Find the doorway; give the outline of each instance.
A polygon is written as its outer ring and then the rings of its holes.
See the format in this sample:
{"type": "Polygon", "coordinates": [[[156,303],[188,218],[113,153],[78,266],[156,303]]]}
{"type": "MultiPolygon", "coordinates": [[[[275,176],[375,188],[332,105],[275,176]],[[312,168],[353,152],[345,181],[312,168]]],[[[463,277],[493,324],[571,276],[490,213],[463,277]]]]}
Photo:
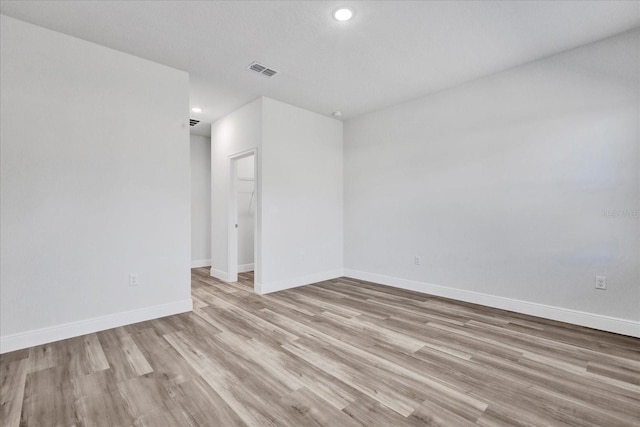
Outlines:
{"type": "Polygon", "coordinates": [[[255,289],[256,280],[259,264],[257,255],[258,239],[258,213],[259,191],[257,167],[257,149],[253,148],[230,156],[229,217],[229,282],[249,283],[255,289]]]}

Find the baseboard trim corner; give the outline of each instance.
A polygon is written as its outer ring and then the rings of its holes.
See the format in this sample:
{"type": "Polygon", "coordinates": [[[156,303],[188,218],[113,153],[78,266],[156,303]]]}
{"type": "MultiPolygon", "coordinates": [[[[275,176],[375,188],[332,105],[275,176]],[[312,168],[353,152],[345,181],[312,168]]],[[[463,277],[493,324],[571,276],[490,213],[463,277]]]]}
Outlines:
{"type": "Polygon", "coordinates": [[[204,259],[200,260],[192,260],[191,263],[191,268],[195,268],[210,267],[212,264],[211,259],[204,259]]]}
{"type": "Polygon", "coordinates": [[[244,264],[238,265],[238,273],[242,273],[247,272],[254,271],[254,264],[252,263],[248,264],[244,264]]]}
{"type": "Polygon", "coordinates": [[[225,282],[229,282],[230,277],[229,276],[228,272],[225,272],[220,270],[214,269],[213,266],[210,270],[210,276],[216,278],[225,282]]]}
{"type": "Polygon", "coordinates": [[[254,292],[258,294],[263,294],[262,289],[262,285],[259,283],[255,282],[254,285],[254,292]]]}
{"type": "Polygon", "coordinates": [[[344,276],[344,272],[343,269],[334,269],[336,270],[331,270],[298,277],[265,283],[260,283],[256,290],[261,294],[267,294],[310,284],[327,280],[335,279],[344,276]]]}
{"type": "Polygon", "coordinates": [[[4,336],[0,337],[0,353],[4,353],[84,335],[131,324],[186,312],[192,311],[192,300],[191,298],[173,302],[102,316],[83,320],[4,336]]]}
{"type": "Polygon", "coordinates": [[[392,277],[350,269],[344,269],[344,276],[352,278],[399,288],[457,300],[544,318],[615,333],[640,338],[640,322],[570,309],[503,297],[410,280],[392,277]]]}

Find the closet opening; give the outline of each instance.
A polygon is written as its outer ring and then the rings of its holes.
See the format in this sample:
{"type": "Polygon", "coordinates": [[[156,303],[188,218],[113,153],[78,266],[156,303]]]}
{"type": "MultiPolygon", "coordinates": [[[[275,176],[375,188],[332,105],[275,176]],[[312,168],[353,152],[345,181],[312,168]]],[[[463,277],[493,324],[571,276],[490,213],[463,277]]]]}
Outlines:
{"type": "Polygon", "coordinates": [[[229,210],[229,281],[255,289],[257,264],[257,229],[258,195],[256,153],[256,149],[252,149],[230,156],[230,167],[229,210]]]}

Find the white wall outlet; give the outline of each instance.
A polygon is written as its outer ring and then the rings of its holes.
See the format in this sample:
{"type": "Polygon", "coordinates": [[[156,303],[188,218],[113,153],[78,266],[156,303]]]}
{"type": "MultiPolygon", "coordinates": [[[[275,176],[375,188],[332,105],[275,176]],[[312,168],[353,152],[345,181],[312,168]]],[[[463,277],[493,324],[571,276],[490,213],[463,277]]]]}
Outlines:
{"type": "Polygon", "coordinates": [[[607,289],[607,280],[606,276],[596,276],[595,279],[595,287],[596,289],[605,290],[607,289]]]}
{"type": "Polygon", "coordinates": [[[139,275],[136,273],[131,273],[129,276],[129,286],[138,286],[140,282],[139,279],[139,275]]]}
{"type": "Polygon", "coordinates": [[[414,264],[417,265],[421,265],[421,257],[417,256],[415,256],[414,259],[414,264]]]}

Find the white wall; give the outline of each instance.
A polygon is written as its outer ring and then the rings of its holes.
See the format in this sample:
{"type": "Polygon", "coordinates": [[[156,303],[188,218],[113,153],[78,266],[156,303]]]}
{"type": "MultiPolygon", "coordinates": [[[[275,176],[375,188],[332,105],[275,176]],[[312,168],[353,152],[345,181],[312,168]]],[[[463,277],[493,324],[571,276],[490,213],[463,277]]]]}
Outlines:
{"type": "Polygon", "coordinates": [[[186,73],[26,23],[2,15],[1,40],[1,238],[0,335],[2,352],[169,314],[190,310],[189,203],[188,77],[186,73]],[[129,273],[139,273],[140,286],[129,287],[129,273]]]}
{"type": "Polygon", "coordinates": [[[394,285],[636,335],[640,334],[640,237],[639,118],[640,33],[636,31],[532,63],[414,101],[348,121],[345,126],[345,274],[394,285]],[[608,291],[594,290],[594,275],[608,276],[608,291]],[[421,256],[421,265],[413,265],[415,256],[421,256]],[[617,213],[612,217],[603,215],[604,210],[617,213]]]}
{"type": "Polygon", "coordinates": [[[211,266],[211,146],[209,137],[191,134],[190,139],[191,177],[191,267],[197,267],[211,266]]]}
{"type": "MultiPolygon", "coordinates": [[[[211,274],[223,280],[229,280],[228,261],[228,217],[229,213],[228,198],[230,172],[229,165],[229,156],[251,148],[260,148],[261,142],[262,99],[259,98],[213,123],[211,133],[211,151],[212,213],[211,222],[212,232],[211,237],[212,263],[211,274]]],[[[256,198],[256,212],[259,222],[260,199],[256,198]]],[[[260,240],[258,235],[258,252],[255,261],[258,265],[260,258],[260,240]]],[[[259,282],[259,268],[255,273],[255,280],[259,282]]],[[[260,153],[255,161],[260,165],[260,153]]]]}
{"type": "Polygon", "coordinates": [[[254,219],[256,206],[255,181],[249,181],[254,179],[254,170],[255,156],[248,156],[237,161],[237,177],[239,178],[236,185],[237,197],[238,249],[238,272],[254,271],[254,219]]]}
{"type": "Polygon", "coordinates": [[[262,292],[268,292],[341,276],[343,256],[343,159],[342,122],[264,97],[263,101],[262,174],[262,292]]]}

